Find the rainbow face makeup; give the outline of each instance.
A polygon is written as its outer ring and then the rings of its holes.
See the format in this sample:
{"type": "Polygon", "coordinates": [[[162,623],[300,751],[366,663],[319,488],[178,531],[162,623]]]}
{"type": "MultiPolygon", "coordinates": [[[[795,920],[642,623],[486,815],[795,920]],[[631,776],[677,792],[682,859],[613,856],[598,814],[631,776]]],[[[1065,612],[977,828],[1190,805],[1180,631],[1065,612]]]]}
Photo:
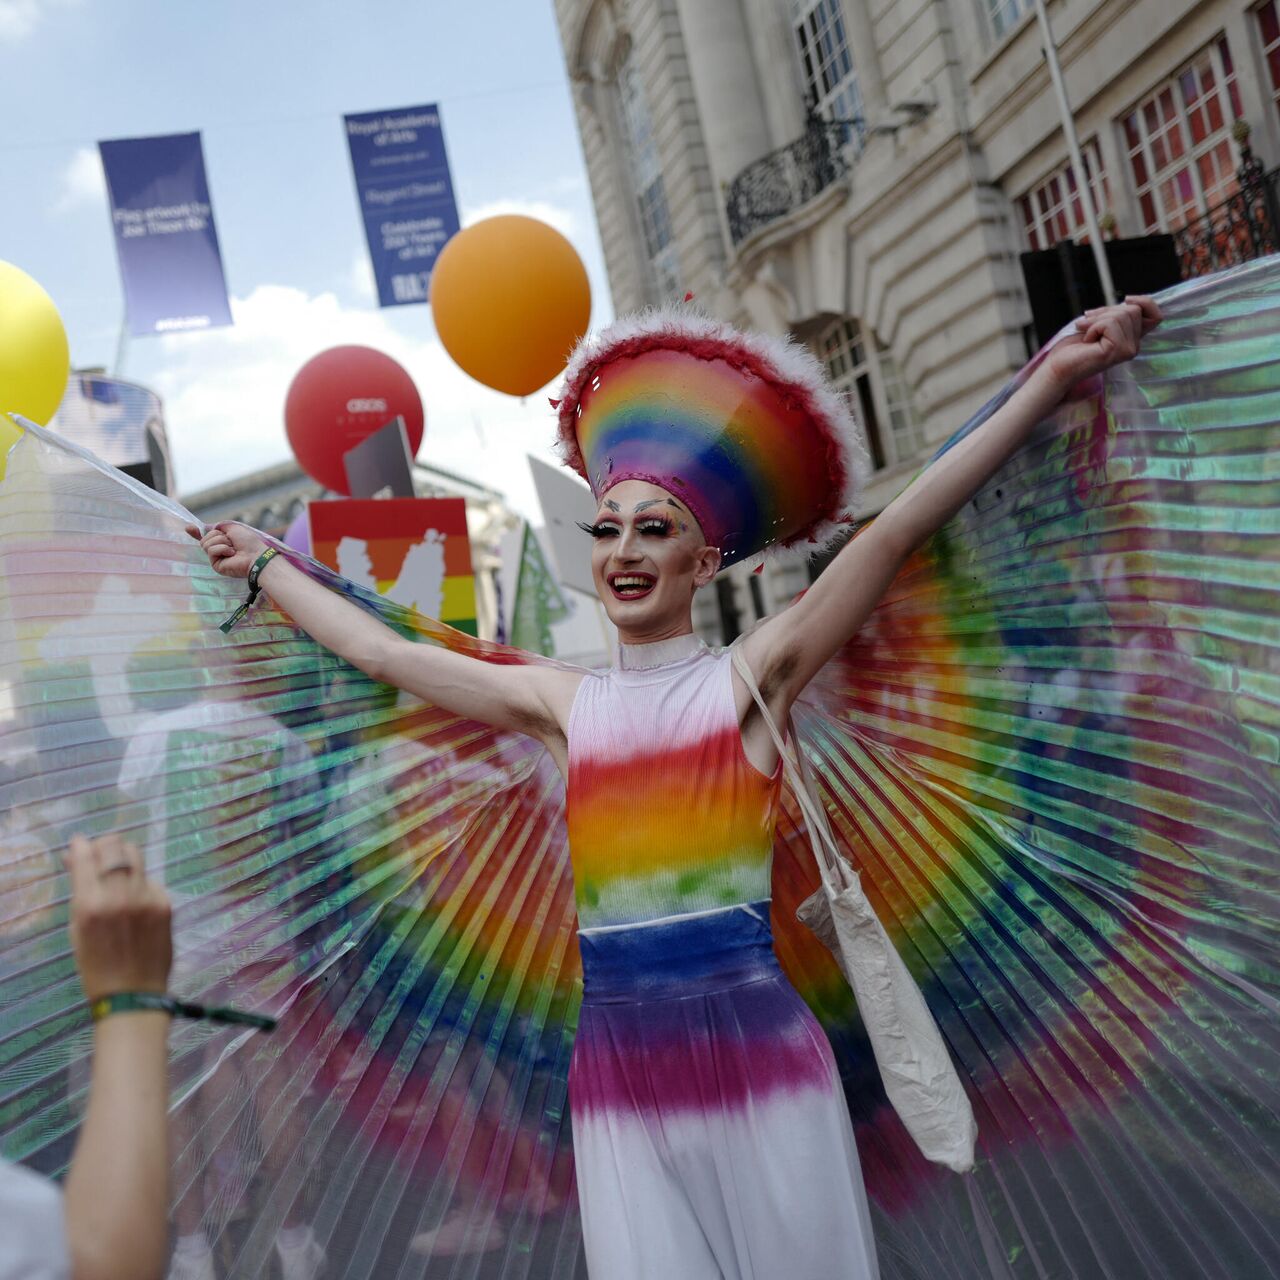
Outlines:
{"type": "Polygon", "coordinates": [[[590,563],[597,592],[615,625],[623,627],[630,642],[645,638],[634,630],[682,622],[693,592],[712,578],[719,564],[718,557],[708,552],[706,541],[685,506],[648,483],[632,479],[615,486],[602,501],[594,521],[579,526],[593,541],[590,563]],[[643,609],[625,608],[644,600],[643,609]]]}

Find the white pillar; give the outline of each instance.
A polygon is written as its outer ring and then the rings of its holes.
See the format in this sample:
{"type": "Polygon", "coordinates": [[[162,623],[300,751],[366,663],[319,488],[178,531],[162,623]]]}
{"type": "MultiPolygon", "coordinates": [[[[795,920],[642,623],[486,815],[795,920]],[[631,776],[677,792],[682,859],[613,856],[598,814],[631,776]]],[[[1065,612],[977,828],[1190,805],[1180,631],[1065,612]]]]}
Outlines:
{"type": "Polygon", "coordinates": [[[844,0],[843,9],[851,54],[857,74],[859,89],[866,114],[873,117],[885,111],[888,104],[867,0],[844,0]]]}
{"type": "Polygon", "coordinates": [[[806,115],[790,7],[775,0],[743,0],[743,12],[754,57],[755,70],[761,89],[761,99],[770,135],[771,150],[789,143],[800,136],[805,129],[806,115]]]}
{"type": "Polygon", "coordinates": [[[729,185],[740,171],[772,149],[748,33],[739,0],[676,0],[693,89],[712,174],[718,188],[729,185]]]}

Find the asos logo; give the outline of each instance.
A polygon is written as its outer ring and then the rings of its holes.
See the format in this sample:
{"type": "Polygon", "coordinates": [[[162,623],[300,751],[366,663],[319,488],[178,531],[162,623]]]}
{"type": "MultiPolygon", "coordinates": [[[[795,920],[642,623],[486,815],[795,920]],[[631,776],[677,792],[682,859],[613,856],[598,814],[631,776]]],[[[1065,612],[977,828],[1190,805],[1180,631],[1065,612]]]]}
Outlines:
{"type": "Polygon", "coordinates": [[[347,403],[346,408],[349,413],[365,413],[386,412],[388,407],[387,402],[381,398],[352,398],[347,403]]]}

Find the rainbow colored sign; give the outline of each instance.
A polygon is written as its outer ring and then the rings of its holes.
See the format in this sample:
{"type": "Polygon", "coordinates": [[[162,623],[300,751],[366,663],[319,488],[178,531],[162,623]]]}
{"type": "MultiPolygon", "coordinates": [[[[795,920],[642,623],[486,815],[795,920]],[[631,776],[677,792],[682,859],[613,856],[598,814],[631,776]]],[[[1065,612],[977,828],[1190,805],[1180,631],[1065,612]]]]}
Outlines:
{"type": "Polygon", "coordinates": [[[392,498],[388,499],[349,499],[314,502],[309,506],[312,555],[344,577],[391,600],[473,636],[477,634],[475,584],[466,519],[465,501],[461,498],[392,498]]]}

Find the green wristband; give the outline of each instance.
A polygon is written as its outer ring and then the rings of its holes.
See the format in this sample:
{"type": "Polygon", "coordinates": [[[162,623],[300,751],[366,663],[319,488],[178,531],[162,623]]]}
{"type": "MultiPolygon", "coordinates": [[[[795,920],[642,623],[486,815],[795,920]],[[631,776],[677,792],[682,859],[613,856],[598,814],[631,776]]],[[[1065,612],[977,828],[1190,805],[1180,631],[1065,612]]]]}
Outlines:
{"type": "Polygon", "coordinates": [[[281,553],[274,547],[268,547],[257,559],[252,566],[247,576],[247,581],[250,591],[256,596],[259,590],[259,576],[266,564],[281,553]]]}
{"type": "Polygon", "coordinates": [[[124,1012],[153,1011],[164,1012],[170,1016],[247,1026],[266,1031],[273,1031],[278,1023],[275,1018],[223,1006],[211,1007],[179,1000],[169,995],[145,992],[123,992],[97,998],[88,1004],[91,1018],[96,1022],[114,1013],[124,1012]]]}
{"type": "Polygon", "coordinates": [[[247,576],[249,591],[247,598],[219,627],[222,632],[227,633],[244,617],[260,593],[259,575],[268,562],[280,554],[278,548],[268,547],[255,561],[247,576]]]}
{"type": "Polygon", "coordinates": [[[165,995],[140,992],[126,992],[97,998],[89,1003],[89,1010],[92,1018],[96,1023],[113,1013],[125,1012],[150,1011],[164,1012],[172,1016],[176,1013],[176,1001],[165,995]]]}

